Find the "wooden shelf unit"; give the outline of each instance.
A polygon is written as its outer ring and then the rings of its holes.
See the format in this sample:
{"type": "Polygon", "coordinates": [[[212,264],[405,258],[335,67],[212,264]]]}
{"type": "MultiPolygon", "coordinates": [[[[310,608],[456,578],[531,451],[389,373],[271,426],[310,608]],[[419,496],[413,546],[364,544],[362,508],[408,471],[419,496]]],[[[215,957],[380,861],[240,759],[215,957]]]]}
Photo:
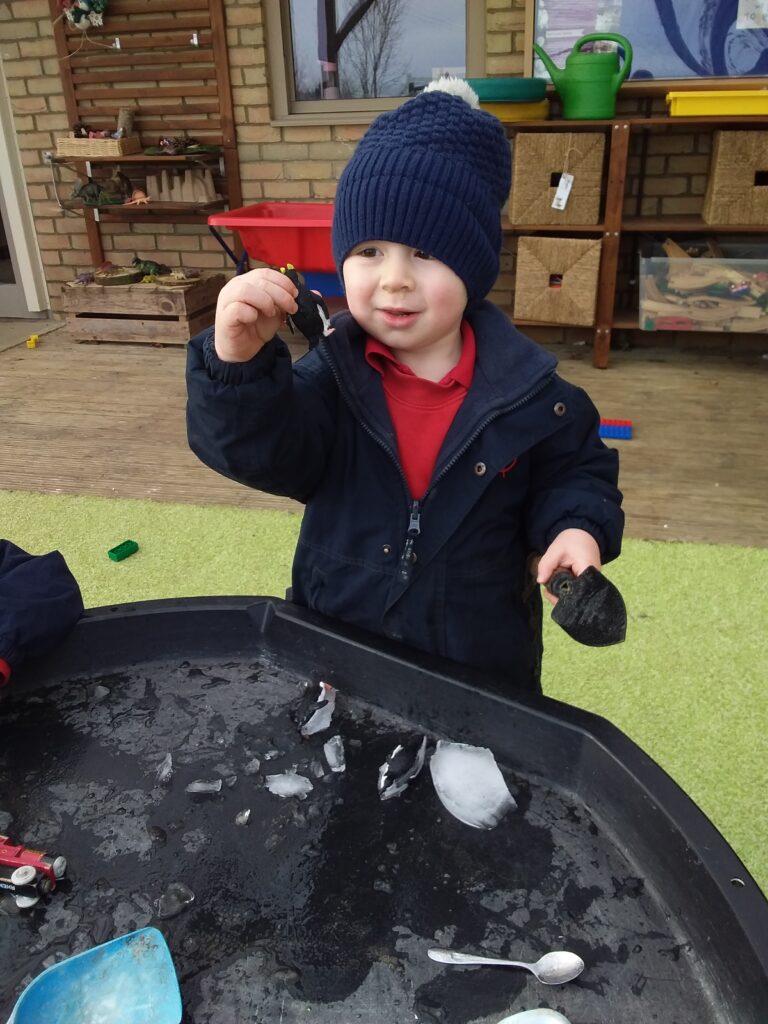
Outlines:
{"type": "Polygon", "coordinates": [[[53,163],[64,165],[85,164],[89,165],[142,164],[150,165],[159,164],[171,165],[186,164],[203,164],[208,167],[212,163],[221,164],[223,160],[223,155],[220,151],[195,154],[182,154],[174,156],[164,155],[133,154],[116,157],[92,157],[54,156],[53,163]]]}
{"type": "MultiPolygon", "coordinates": [[[[600,223],[593,225],[512,224],[506,217],[502,222],[503,233],[516,235],[529,234],[599,235],[602,241],[593,345],[593,365],[601,369],[608,366],[612,330],[617,329],[639,329],[639,318],[625,309],[615,310],[620,244],[623,235],[644,233],[683,234],[766,234],[767,225],[711,225],[696,215],[662,216],[624,216],[630,142],[634,132],[682,128],[690,131],[692,127],[719,129],[768,127],[768,116],[696,117],[647,116],[633,115],[605,120],[571,121],[565,120],[529,121],[505,125],[508,135],[531,131],[569,132],[604,131],[606,135],[606,165],[602,194],[603,215],[600,223]]],[[[576,326],[535,321],[515,321],[524,326],[576,326]]],[[[641,187],[637,202],[642,198],[643,165],[640,168],[641,187]]]]}
{"type": "Polygon", "coordinates": [[[176,156],[136,154],[114,157],[54,157],[53,163],[75,167],[80,176],[91,176],[92,168],[125,165],[137,171],[142,163],[155,169],[159,166],[216,166],[217,188],[225,198],[211,204],[151,201],[147,206],[86,206],[78,201],[62,201],[64,209],[83,209],[92,264],[98,267],[105,259],[99,224],[102,218],[142,223],[163,222],[184,224],[205,223],[209,211],[243,205],[234,119],[223,0],[112,0],[104,26],[88,28],[89,43],[83,44],[83,33],[60,16],[57,0],[49,0],[68,120],[72,124],[82,121],[96,129],[115,128],[120,108],[134,107],[134,126],[144,146],[155,146],[162,135],[196,137],[202,144],[216,146],[219,151],[176,156]],[[120,49],[110,48],[114,38],[120,38],[120,49]]]}
{"type": "Polygon", "coordinates": [[[128,206],[121,204],[105,204],[98,206],[91,206],[78,199],[62,200],[62,208],[70,210],[86,210],[92,211],[97,222],[104,216],[128,220],[144,219],[150,222],[170,214],[190,216],[197,214],[202,218],[201,222],[207,222],[208,214],[225,208],[224,199],[203,203],[160,201],[152,201],[147,204],[128,206]]]}

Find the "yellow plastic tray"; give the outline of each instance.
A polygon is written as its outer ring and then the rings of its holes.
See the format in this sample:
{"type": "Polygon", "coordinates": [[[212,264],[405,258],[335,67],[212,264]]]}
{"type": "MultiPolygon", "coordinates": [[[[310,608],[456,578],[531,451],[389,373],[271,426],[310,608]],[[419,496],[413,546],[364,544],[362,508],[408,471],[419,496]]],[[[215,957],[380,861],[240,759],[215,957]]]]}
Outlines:
{"type": "Polygon", "coordinates": [[[481,108],[494,115],[501,121],[507,123],[530,120],[546,120],[549,116],[550,101],[546,98],[540,101],[528,102],[481,102],[481,108]]]}
{"type": "Polygon", "coordinates": [[[668,93],[666,98],[670,108],[670,116],[754,115],[768,114],[768,89],[749,90],[686,91],[668,93]]]}

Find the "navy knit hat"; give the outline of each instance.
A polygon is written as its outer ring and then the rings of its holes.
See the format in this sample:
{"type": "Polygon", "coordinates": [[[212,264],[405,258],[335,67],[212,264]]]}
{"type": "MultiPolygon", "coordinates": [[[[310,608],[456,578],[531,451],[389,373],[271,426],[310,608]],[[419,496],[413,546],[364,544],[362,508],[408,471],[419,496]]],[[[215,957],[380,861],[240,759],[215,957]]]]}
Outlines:
{"type": "Polygon", "coordinates": [[[465,81],[444,76],[397,109],[379,116],[365,133],[340,178],[336,195],[332,234],[333,255],[339,272],[352,247],[369,240],[392,241],[423,250],[449,266],[464,282],[470,304],[485,298],[498,276],[501,239],[500,212],[509,195],[511,172],[510,146],[500,121],[478,107],[477,96],[465,81]]]}

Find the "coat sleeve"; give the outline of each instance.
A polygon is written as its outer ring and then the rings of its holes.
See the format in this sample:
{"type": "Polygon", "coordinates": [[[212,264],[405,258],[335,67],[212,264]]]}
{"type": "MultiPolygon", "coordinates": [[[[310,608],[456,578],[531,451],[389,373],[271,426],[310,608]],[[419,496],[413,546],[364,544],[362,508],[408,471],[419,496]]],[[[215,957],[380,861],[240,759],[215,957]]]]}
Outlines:
{"type": "Polygon", "coordinates": [[[598,542],[604,564],[620,554],[625,514],[621,510],[622,495],[618,487],[618,451],[607,447],[599,436],[599,414],[586,393],[581,389],[568,385],[566,400],[572,415],[564,426],[532,449],[531,494],[527,512],[527,533],[532,550],[542,554],[559,533],[568,528],[579,528],[591,533],[598,542]]]}
{"type": "MultiPolygon", "coordinates": [[[[17,668],[26,657],[42,655],[67,635],[83,613],[83,603],[79,587],[61,554],[56,551],[37,556],[29,554],[7,540],[0,540],[0,660],[11,669],[17,668]]],[[[0,672],[0,683],[10,673],[0,672]]]]}
{"type": "Polygon", "coordinates": [[[315,349],[293,365],[288,348],[280,338],[273,338],[250,362],[238,364],[222,362],[215,353],[212,330],[194,337],[188,345],[187,374],[187,429],[190,448],[208,467],[238,482],[263,491],[306,501],[322,476],[335,434],[335,407],[339,395],[331,370],[315,349]]]}

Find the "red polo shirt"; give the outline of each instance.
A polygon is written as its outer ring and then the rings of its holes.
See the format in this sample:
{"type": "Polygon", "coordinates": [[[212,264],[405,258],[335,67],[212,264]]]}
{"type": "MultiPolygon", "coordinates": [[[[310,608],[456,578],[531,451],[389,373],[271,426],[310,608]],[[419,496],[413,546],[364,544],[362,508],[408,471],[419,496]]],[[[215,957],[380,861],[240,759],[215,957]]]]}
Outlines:
{"type": "Polygon", "coordinates": [[[365,355],[368,362],[381,376],[388,408],[396,433],[400,461],[405,474],[412,497],[418,501],[422,498],[430,482],[437,458],[449,428],[470,387],[474,371],[476,350],[474,332],[466,320],[461,323],[462,350],[459,362],[441,381],[433,382],[416,376],[410,368],[398,361],[394,352],[380,342],[369,337],[366,343],[365,355]]]}
{"type": "Polygon", "coordinates": [[[10,680],[11,672],[11,667],[6,661],[0,658],[0,688],[10,680]]]}

